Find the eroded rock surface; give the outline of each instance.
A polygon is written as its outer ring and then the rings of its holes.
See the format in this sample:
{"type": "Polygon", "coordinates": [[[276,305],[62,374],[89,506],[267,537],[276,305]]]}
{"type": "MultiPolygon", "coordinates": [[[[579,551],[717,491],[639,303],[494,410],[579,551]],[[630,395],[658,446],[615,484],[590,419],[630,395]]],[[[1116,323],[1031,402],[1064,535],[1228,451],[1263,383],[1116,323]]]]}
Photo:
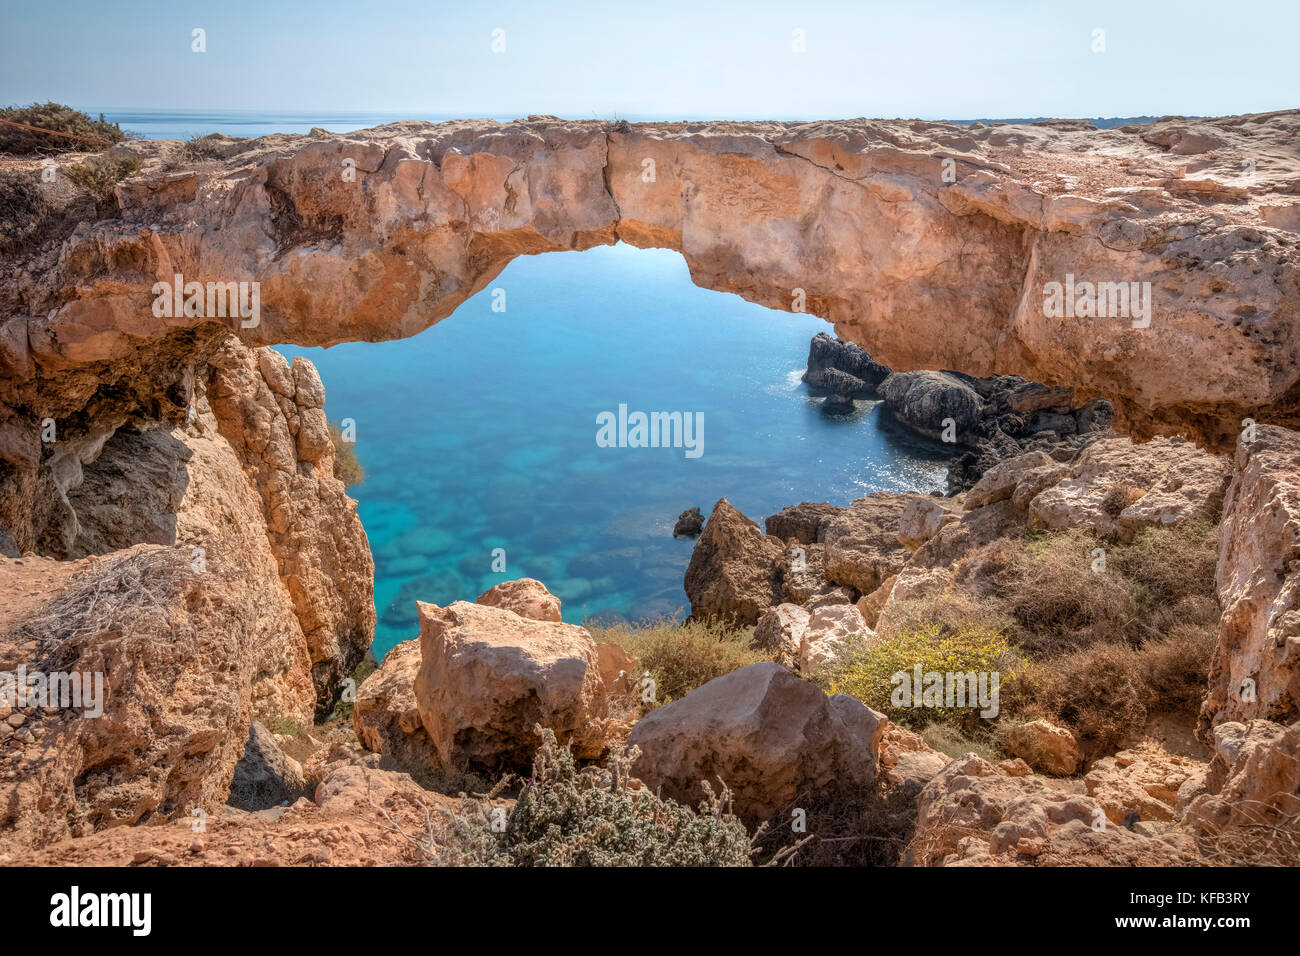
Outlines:
{"type": "Polygon", "coordinates": [[[1241,722],[1262,718],[1285,724],[1300,717],[1300,433],[1270,426],[1257,426],[1254,442],[1239,442],[1219,530],[1219,556],[1215,580],[1223,610],[1216,649],[1211,666],[1209,691],[1201,713],[1201,735],[1208,740],[1210,727],[1225,721],[1241,722]]]}

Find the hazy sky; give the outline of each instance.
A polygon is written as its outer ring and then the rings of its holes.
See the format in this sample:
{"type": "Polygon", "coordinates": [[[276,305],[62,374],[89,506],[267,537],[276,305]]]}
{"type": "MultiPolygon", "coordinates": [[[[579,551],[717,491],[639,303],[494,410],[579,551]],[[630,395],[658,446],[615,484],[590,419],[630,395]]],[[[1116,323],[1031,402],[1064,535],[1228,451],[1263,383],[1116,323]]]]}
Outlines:
{"type": "Polygon", "coordinates": [[[415,0],[0,0],[0,105],[56,100],[84,108],[128,107],[413,112],[466,115],[550,113],[577,118],[624,116],[809,118],[866,116],[947,118],[1241,113],[1300,107],[1300,2],[1103,2],[940,0],[929,2],[622,2],[496,2],[415,0]],[[191,30],[205,29],[207,52],[191,52],[191,30]],[[505,30],[505,53],[492,52],[492,31],[505,30]],[[806,32],[806,53],[792,52],[795,29],[806,32]],[[1093,30],[1105,30],[1105,52],[1093,53],[1093,30]]]}

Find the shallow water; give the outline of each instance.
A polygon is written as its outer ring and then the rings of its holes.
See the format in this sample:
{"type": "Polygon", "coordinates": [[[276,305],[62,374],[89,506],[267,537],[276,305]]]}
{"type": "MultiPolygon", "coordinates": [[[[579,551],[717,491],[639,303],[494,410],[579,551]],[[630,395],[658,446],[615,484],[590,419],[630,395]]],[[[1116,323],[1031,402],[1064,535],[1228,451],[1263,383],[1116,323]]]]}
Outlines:
{"type": "Polygon", "coordinates": [[[368,479],[353,489],[376,561],[377,655],[418,633],[413,601],[471,600],[498,581],[536,576],[563,600],[565,621],[579,622],[596,614],[638,620],[689,611],[682,581],[694,541],[670,534],[680,511],[698,505],[706,514],[721,496],[756,520],[803,499],[843,504],[876,490],[941,490],[945,483],[946,449],[898,429],[875,402],[859,402],[853,415],[828,418],[800,380],[811,336],[829,326],[815,317],[778,312],[691,284],[684,260],[675,252],[617,246],[515,259],[494,282],[441,323],[414,338],[390,343],[351,343],[327,349],[282,348],[286,356],[307,355],[322,372],[330,420],[355,419],[357,453],[368,479]],[[624,403],[631,410],[703,413],[702,455],[690,459],[685,448],[598,447],[597,416],[624,403]],[[506,312],[492,312],[492,289],[505,289],[506,312]],[[492,570],[495,548],[505,551],[505,573],[492,570]]]}

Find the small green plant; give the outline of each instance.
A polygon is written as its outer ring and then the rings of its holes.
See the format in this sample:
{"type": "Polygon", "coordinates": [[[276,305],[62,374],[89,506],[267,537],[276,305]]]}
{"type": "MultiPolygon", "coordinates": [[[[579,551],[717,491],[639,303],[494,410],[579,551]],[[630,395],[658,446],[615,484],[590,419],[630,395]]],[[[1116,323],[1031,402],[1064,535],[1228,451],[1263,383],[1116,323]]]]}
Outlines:
{"type": "Polygon", "coordinates": [[[206,136],[191,138],[184,143],[181,149],[181,158],[186,161],[193,162],[222,158],[224,154],[222,138],[217,134],[210,134],[206,136]]]}
{"type": "Polygon", "coordinates": [[[365,482],[365,472],[355,452],[355,444],[344,439],[341,429],[336,423],[330,422],[328,428],[331,440],[334,447],[334,457],[333,472],[335,477],[343,483],[346,488],[365,482]]]}
{"type": "Polygon", "coordinates": [[[752,630],[732,627],[717,621],[693,621],[682,624],[665,619],[640,625],[588,626],[598,642],[618,644],[639,660],[642,668],[649,671],[655,683],[655,703],[662,704],[676,700],[709,681],[732,671],[768,659],[748,646],[752,630]]]}
{"type": "Polygon", "coordinates": [[[266,720],[265,725],[270,732],[274,734],[291,738],[300,736],[304,730],[304,725],[290,718],[284,717],[277,717],[266,720]]]}
{"type": "Polygon", "coordinates": [[[949,706],[949,700],[932,701],[922,696],[921,688],[912,687],[918,669],[928,683],[930,675],[985,675],[985,687],[992,691],[991,674],[997,672],[999,701],[1018,692],[1025,673],[1025,663],[1012,648],[1000,629],[979,622],[957,627],[923,622],[871,643],[862,650],[825,669],[818,679],[831,694],[846,693],[885,713],[897,723],[919,727],[931,722],[950,723],[971,727],[979,726],[981,704],[968,698],[968,706],[949,706]],[[915,696],[910,700],[895,693],[905,686],[915,696]],[[917,697],[924,701],[926,706],[914,706],[917,697]]]}

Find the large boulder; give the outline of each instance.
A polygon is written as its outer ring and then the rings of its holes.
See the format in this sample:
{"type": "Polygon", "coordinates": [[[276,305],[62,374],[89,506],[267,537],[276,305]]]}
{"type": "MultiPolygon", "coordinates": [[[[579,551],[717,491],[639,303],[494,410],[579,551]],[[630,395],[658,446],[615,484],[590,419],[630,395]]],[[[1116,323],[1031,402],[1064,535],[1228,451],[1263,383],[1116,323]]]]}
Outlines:
{"type": "Polygon", "coordinates": [[[808,545],[819,543],[824,540],[825,530],[831,519],[844,512],[845,508],[822,502],[805,502],[796,505],[792,505],[765,519],[765,527],[767,535],[781,539],[791,545],[799,544],[808,545]]]}
{"type": "Polygon", "coordinates": [[[779,542],[764,535],[757,525],[738,511],[724,498],[717,502],[694,549],[685,576],[685,591],[691,603],[692,616],[698,619],[722,619],[738,625],[753,625],[768,608],[781,602],[783,550],[779,542]]]}
{"type": "Polygon", "coordinates": [[[1004,745],[1011,755],[1022,759],[1034,769],[1058,776],[1069,776],[1077,772],[1083,762],[1083,756],[1074,737],[1067,729],[1056,726],[1045,720],[1038,719],[1008,726],[1004,731],[1004,745]]]}
{"type": "Polygon", "coordinates": [[[1219,557],[1215,581],[1223,611],[1209,677],[1209,691],[1201,711],[1200,734],[1208,743],[1210,727],[1225,721],[1243,722],[1262,718],[1285,724],[1300,718],[1300,433],[1272,426],[1257,426],[1255,442],[1239,442],[1219,531],[1219,557]]]}
{"type": "Polygon", "coordinates": [[[874,631],[868,627],[862,614],[853,603],[827,605],[814,609],[800,637],[799,670],[802,675],[809,676],[821,665],[841,659],[848,653],[875,637],[874,631]]]}
{"type": "Polygon", "coordinates": [[[589,633],[581,627],[526,618],[506,609],[457,601],[445,607],[416,602],[421,628],[421,663],[413,686],[420,717],[443,765],[454,770],[490,773],[526,770],[540,741],[534,727],[548,728],[580,758],[597,758],[605,751],[608,695],[600,674],[597,648],[589,633]]]}
{"type": "Polygon", "coordinates": [[[486,606],[499,607],[513,611],[521,616],[541,621],[561,622],[561,603],[559,598],[552,595],[540,581],[528,577],[500,583],[479,596],[475,603],[486,606]]]}
{"type": "Polygon", "coordinates": [[[947,524],[959,520],[963,499],[931,496],[915,496],[907,503],[900,514],[898,537],[900,542],[908,551],[913,553],[933,537],[947,524]]]}
{"type": "Polygon", "coordinates": [[[1137,445],[1127,438],[1106,438],[1096,441],[1079,454],[1061,480],[1037,493],[1027,505],[1034,523],[1053,530],[1084,526],[1128,541],[1140,527],[1165,525],[1192,518],[1211,518],[1218,514],[1229,478],[1229,461],[1204,451],[1182,438],[1159,438],[1137,445]]]}
{"type": "Polygon", "coordinates": [[[367,750],[392,757],[399,766],[436,770],[440,764],[437,751],[422,722],[414,689],[415,680],[421,665],[420,640],[411,640],[400,643],[388,652],[380,666],[366,678],[357,690],[352,713],[353,726],[358,740],[367,750]]]}
{"type": "Polygon", "coordinates": [[[632,771],[657,794],[694,806],[706,795],[701,783],[706,780],[717,790],[719,779],[731,789],[736,814],[751,826],[789,811],[819,793],[867,787],[873,782],[885,719],[846,694],[828,697],[816,686],[776,664],[753,664],[715,679],[639,720],[628,740],[641,751],[632,771]]]}
{"type": "Polygon", "coordinates": [[[922,370],[907,372],[894,372],[881,383],[878,390],[886,405],[900,421],[924,435],[937,440],[943,438],[950,421],[953,429],[951,435],[959,444],[973,444],[977,436],[975,430],[984,413],[984,403],[967,378],[950,372],[922,370]]]}
{"type": "Polygon", "coordinates": [[[301,765],[283,752],[271,732],[258,721],[253,721],[242,757],[236,765],[228,800],[229,805],[243,810],[254,811],[290,804],[306,794],[307,790],[301,765]]]}
{"type": "Polygon", "coordinates": [[[849,507],[830,521],[825,530],[825,553],[824,564],[826,577],[834,583],[854,588],[862,594],[869,594],[881,585],[883,581],[901,570],[910,555],[899,539],[902,512],[917,496],[909,494],[877,493],[854,501],[849,507]]]}

